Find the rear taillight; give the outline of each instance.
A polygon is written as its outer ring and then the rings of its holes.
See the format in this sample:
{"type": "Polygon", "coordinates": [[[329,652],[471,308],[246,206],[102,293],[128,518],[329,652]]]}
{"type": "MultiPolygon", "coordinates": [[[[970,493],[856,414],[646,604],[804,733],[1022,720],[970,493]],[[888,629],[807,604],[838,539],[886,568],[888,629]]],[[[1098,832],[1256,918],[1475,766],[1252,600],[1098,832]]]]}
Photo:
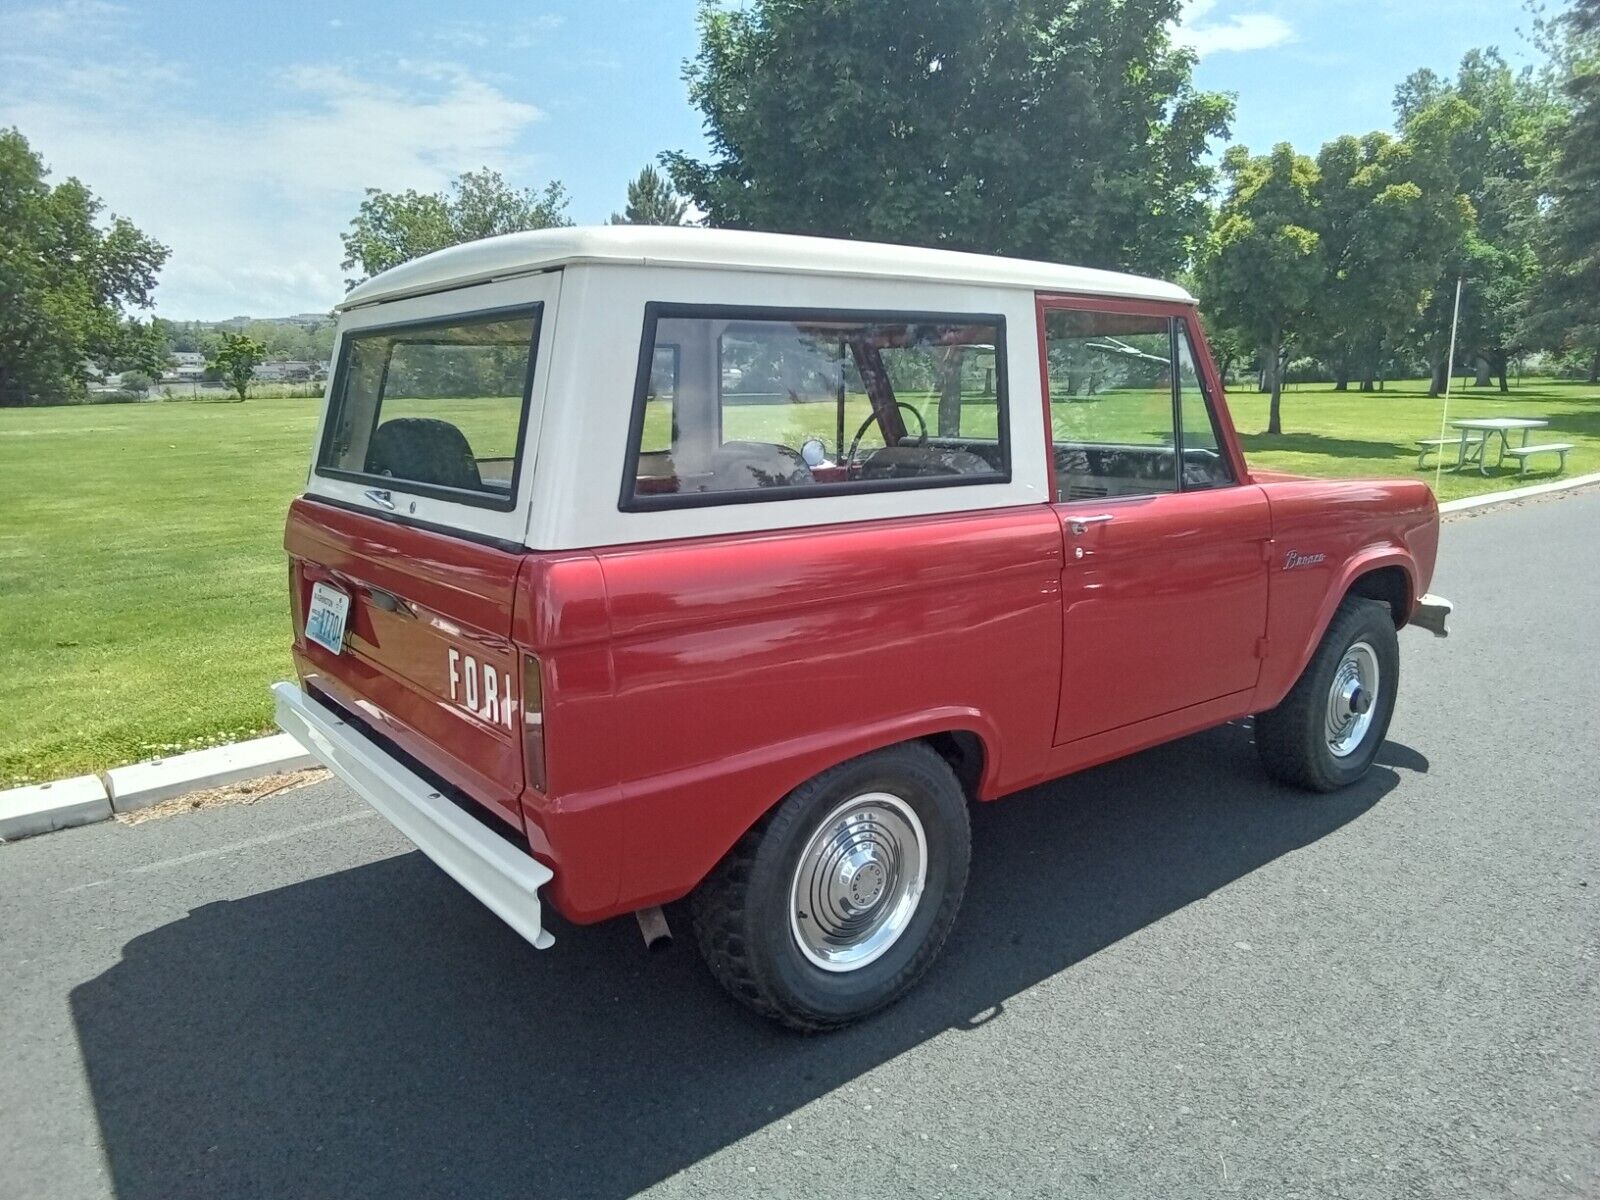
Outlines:
{"type": "Polygon", "coordinates": [[[543,716],[543,693],[541,664],[535,656],[526,655],[523,662],[523,684],[522,688],[525,766],[529,785],[540,791],[547,791],[547,776],[543,716]]]}
{"type": "Polygon", "coordinates": [[[301,641],[304,627],[304,608],[302,592],[302,572],[298,564],[291,558],[288,569],[290,601],[291,605],[292,635],[297,644],[301,641]]]}

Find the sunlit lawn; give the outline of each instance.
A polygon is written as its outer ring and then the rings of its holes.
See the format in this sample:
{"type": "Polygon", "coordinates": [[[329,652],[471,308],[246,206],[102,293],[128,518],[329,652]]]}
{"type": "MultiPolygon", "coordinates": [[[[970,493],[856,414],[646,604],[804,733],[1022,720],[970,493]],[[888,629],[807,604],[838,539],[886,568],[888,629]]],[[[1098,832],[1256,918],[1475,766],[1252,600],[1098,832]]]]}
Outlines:
{"type": "MultiPolygon", "coordinates": [[[[1337,476],[1389,475],[1435,479],[1433,458],[1424,472],[1417,471],[1418,439],[1440,437],[1441,399],[1427,397],[1425,383],[1391,384],[1380,393],[1334,392],[1330,385],[1308,385],[1288,390],[1282,395],[1282,436],[1266,435],[1268,398],[1252,390],[1236,386],[1227,398],[1247,459],[1252,465],[1303,474],[1337,476]]],[[[1531,433],[1530,444],[1565,442],[1575,444],[1564,471],[1558,474],[1556,454],[1534,457],[1525,480],[1517,479],[1517,464],[1510,458],[1497,471],[1492,450],[1489,479],[1473,468],[1459,474],[1447,468],[1454,462],[1454,448],[1446,448],[1446,468],[1440,476],[1439,496],[1444,500],[1600,471],[1600,386],[1530,379],[1503,396],[1496,390],[1467,387],[1451,394],[1449,418],[1526,417],[1549,419],[1550,427],[1531,433]]]]}
{"type": "MultiPolygon", "coordinates": [[[[305,399],[253,399],[245,404],[173,403],[0,411],[0,786],[82,772],[261,732],[271,725],[266,684],[289,673],[286,575],[280,536],[286,504],[303,486],[318,402],[305,399]]],[[[1283,400],[1284,436],[1266,437],[1266,397],[1240,388],[1229,397],[1248,457],[1259,466],[1319,475],[1393,475],[1433,479],[1433,471],[1417,472],[1415,439],[1438,435],[1439,404],[1410,383],[1371,396],[1309,387],[1288,391],[1283,400]]],[[[1600,388],[1534,381],[1505,396],[1472,388],[1453,399],[1452,416],[1546,416],[1553,424],[1534,439],[1575,442],[1566,475],[1600,471],[1600,388]]],[[[784,405],[765,405],[730,414],[727,436],[786,440],[818,423],[784,405]]],[[[1510,464],[1492,477],[1444,472],[1441,492],[1447,498],[1516,485],[1510,464]]],[[[1148,412],[1134,404],[1117,421],[1129,441],[1161,416],[1160,397],[1149,397],[1148,412]]],[[[993,436],[995,406],[971,398],[962,415],[965,433],[993,436]]],[[[1087,411],[1105,402],[1061,401],[1052,406],[1059,429],[1078,429],[1087,411]]],[[[846,441],[868,412],[864,397],[849,398],[846,441]]],[[[935,427],[936,398],[908,397],[935,427]]],[[[1554,478],[1554,458],[1541,462],[1531,480],[1554,478]]],[[[826,415],[824,437],[834,447],[837,421],[826,415]]]]}

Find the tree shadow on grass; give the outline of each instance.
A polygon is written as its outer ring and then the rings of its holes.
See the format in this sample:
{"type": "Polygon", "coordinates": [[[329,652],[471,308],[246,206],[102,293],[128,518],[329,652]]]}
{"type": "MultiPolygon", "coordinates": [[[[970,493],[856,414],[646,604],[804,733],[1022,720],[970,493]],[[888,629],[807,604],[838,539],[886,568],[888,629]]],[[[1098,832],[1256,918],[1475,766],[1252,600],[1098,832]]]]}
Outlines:
{"type": "Polygon", "coordinates": [[[1414,445],[1389,441],[1335,437],[1312,433],[1289,433],[1277,435],[1242,432],[1237,436],[1244,453],[1276,451],[1304,453],[1339,458],[1381,459],[1386,458],[1415,458],[1419,448],[1414,445]]]}
{"type": "Polygon", "coordinates": [[[1549,420],[1550,424],[1545,430],[1534,430],[1530,440],[1536,443],[1554,435],[1572,435],[1600,439],[1600,405],[1589,411],[1537,414],[1549,420]]]}
{"type": "Polygon", "coordinates": [[[980,808],[974,814],[974,866],[963,911],[943,957],[909,999],[858,1027],[824,1037],[793,1036],[736,1007],[710,980],[690,946],[684,913],[672,913],[679,941],[666,955],[646,956],[632,921],[558,931],[554,950],[535,953],[417,853],[402,856],[205,907],[129,942],[118,965],[72,992],[71,1004],[115,1190],[123,1200],[300,1195],[363,1197],[631,1196],[940,1033],[1004,1019],[1007,999],[1268,863],[1359,818],[1397,784],[1396,769],[1426,771],[1423,757],[1391,742],[1365,781],[1331,797],[1308,797],[1265,782],[1255,766],[1248,726],[1240,722],[980,808]]]}

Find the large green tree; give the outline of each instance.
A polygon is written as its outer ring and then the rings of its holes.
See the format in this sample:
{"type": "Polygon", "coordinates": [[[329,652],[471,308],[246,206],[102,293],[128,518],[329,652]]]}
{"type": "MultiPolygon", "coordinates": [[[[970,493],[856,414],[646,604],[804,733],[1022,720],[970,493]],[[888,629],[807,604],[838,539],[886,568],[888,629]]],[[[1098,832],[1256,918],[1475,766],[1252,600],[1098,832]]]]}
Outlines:
{"type": "Polygon", "coordinates": [[[670,182],[650,165],[646,165],[635,179],[628,183],[625,210],[621,213],[613,213],[609,223],[614,224],[677,226],[683,224],[688,203],[674,191],[670,182]]]}
{"type": "Polygon", "coordinates": [[[1557,153],[1550,170],[1546,216],[1542,232],[1543,271],[1521,326],[1527,339],[1546,346],[1587,350],[1589,382],[1600,382],[1600,0],[1577,0],[1553,25],[1552,55],[1570,111],[1557,132],[1557,153]]]}
{"type": "Polygon", "coordinates": [[[1432,391],[1442,391],[1448,369],[1448,342],[1456,279],[1464,280],[1459,345],[1462,352],[1482,362],[1481,383],[1494,373],[1505,391],[1508,360],[1522,348],[1518,336],[1520,320],[1538,276],[1539,196],[1561,110],[1548,84],[1531,70],[1514,71],[1494,49],[1465,54],[1455,79],[1446,81],[1428,70],[1417,71],[1398,87],[1395,100],[1400,133],[1409,137],[1420,123],[1438,120],[1442,108],[1453,107],[1447,153],[1457,192],[1468,197],[1476,218],[1447,253],[1440,256],[1438,277],[1418,326],[1418,339],[1432,366],[1432,391]]]}
{"type": "Polygon", "coordinates": [[[1318,172],[1315,162],[1281,142],[1266,156],[1252,156],[1244,146],[1230,147],[1222,161],[1229,185],[1196,269],[1197,281],[1209,311],[1223,324],[1251,340],[1259,352],[1265,386],[1270,393],[1268,434],[1281,434],[1281,382],[1286,347],[1302,326],[1320,290],[1325,271],[1316,199],[1318,172]]]}
{"type": "Polygon", "coordinates": [[[511,187],[498,172],[486,169],[463,174],[438,193],[388,192],[370,188],[342,238],[345,254],[342,269],[360,272],[346,279],[349,286],[404,262],[442,248],[495,235],[569,225],[565,213],[568,201],[564,185],[551,181],[542,191],[511,187]]]}
{"type": "Polygon", "coordinates": [[[127,317],[130,310],[150,307],[158,273],[169,252],[122,217],[103,217],[103,204],[75,177],[49,185],[45,165],[17,129],[0,130],[0,404],[63,401],[82,391],[89,363],[119,355],[145,335],[127,317]]]}
{"type": "Polygon", "coordinates": [[[813,0],[757,0],[737,10],[701,0],[701,51],[686,69],[692,101],[701,109],[714,153],[705,161],[681,152],[664,156],[674,182],[716,226],[842,236],[1045,258],[1173,275],[1187,263],[1204,233],[1214,170],[1205,162],[1209,139],[1227,134],[1232,100],[1192,87],[1193,55],[1170,38],[1182,0],[813,0]]]}
{"type": "Polygon", "coordinates": [[[1378,131],[1359,139],[1348,135],[1325,144],[1319,155],[1315,218],[1326,274],[1307,320],[1307,343],[1333,370],[1337,390],[1344,390],[1351,377],[1359,377],[1363,391],[1372,391],[1384,356],[1412,330],[1433,293],[1441,258],[1457,245],[1473,219],[1470,203],[1456,190],[1448,149],[1455,125],[1471,115],[1461,101],[1436,104],[1412,121],[1403,140],[1378,131]]]}

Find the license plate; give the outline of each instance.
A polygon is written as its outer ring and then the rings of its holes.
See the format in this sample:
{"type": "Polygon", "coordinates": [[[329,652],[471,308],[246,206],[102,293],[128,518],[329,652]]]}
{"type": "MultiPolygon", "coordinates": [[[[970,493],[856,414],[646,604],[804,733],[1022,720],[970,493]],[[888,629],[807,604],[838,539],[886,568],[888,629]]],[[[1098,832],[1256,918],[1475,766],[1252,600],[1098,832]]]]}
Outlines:
{"type": "Polygon", "coordinates": [[[304,631],[306,638],[335,654],[341,653],[350,600],[348,594],[326,583],[318,582],[313,587],[304,631]]]}

